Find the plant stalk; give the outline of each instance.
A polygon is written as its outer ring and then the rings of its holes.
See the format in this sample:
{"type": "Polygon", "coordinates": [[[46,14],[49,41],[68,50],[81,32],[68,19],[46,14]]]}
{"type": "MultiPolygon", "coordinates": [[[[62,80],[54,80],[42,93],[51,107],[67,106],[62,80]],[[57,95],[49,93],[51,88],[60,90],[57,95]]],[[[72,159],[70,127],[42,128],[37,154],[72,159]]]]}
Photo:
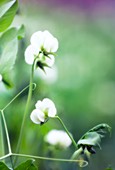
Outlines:
{"type": "MultiPolygon", "coordinates": [[[[34,65],[35,61],[34,59],[34,63],[33,63],[31,72],[30,77],[29,89],[28,94],[26,105],[24,114],[23,118],[20,132],[17,146],[16,151],[16,153],[19,153],[21,145],[23,133],[24,126],[25,124],[26,116],[28,112],[29,108],[32,95],[33,83],[33,79],[34,69],[34,65]]],[[[17,160],[16,158],[15,162],[15,164],[17,160]]]]}
{"type": "Polygon", "coordinates": [[[76,149],[78,149],[78,147],[74,139],[70,133],[62,120],[59,116],[55,116],[55,118],[57,118],[62,125],[66,132],[70,138],[72,142],[76,149]]]}
{"type": "Polygon", "coordinates": [[[87,161],[83,160],[74,160],[68,159],[54,158],[45,157],[30,155],[24,154],[20,154],[12,153],[12,156],[22,157],[31,158],[45,160],[53,161],[64,162],[68,162],[79,163],[83,163],[84,161],[84,167],[87,166],[88,162],[87,164],[87,161]]]}
{"type": "MultiPolygon", "coordinates": [[[[10,101],[2,110],[4,111],[16,98],[20,95],[28,88],[29,88],[29,85],[28,85],[23,89],[10,101]]],[[[34,83],[33,84],[34,86],[34,83]]]]}
{"type": "Polygon", "coordinates": [[[12,153],[11,148],[11,146],[9,136],[8,130],[5,118],[3,110],[1,110],[1,113],[4,125],[6,136],[8,147],[8,151],[10,155],[12,153]]]}

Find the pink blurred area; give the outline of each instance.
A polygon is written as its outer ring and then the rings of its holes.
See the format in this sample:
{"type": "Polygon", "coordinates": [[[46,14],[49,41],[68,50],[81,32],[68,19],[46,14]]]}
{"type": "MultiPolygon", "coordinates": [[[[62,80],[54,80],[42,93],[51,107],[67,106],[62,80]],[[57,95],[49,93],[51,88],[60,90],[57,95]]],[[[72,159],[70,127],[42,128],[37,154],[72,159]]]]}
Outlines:
{"type": "Polygon", "coordinates": [[[100,17],[100,15],[105,17],[107,16],[108,19],[112,17],[112,18],[115,17],[115,0],[18,0],[22,3],[28,5],[38,6],[38,8],[44,6],[55,9],[67,10],[70,12],[68,13],[85,12],[86,15],[92,16],[92,15],[96,17],[100,17]]]}
{"type": "Polygon", "coordinates": [[[67,7],[81,8],[91,10],[98,7],[98,8],[101,7],[105,6],[109,7],[107,6],[114,8],[115,6],[115,1],[113,0],[19,0],[23,3],[35,3],[37,2],[39,4],[45,4],[49,6],[60,7],[58,6],[65,7],[69,6],[67,7]]]}

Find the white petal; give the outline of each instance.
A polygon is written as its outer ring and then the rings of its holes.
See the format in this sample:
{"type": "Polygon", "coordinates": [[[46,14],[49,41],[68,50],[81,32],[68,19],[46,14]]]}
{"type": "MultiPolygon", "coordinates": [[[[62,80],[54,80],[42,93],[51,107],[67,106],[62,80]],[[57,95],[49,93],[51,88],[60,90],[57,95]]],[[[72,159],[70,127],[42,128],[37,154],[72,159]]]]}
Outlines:
{"type": "Polygon", "coordinates": [[[26,48],[25,53],[25,59],[26,63],[32,65],[34,61],[34,51],[32,46],[30,45],[26,48]]]}
{"type": "Polygon", "coordinates": [[[49,37],[53,37],[51,33],[47,30],[46,29],[43,33],[45,38],[46,36],[46,38],[49,37]]]}
{"type": "Polygon", "coordinates": [[[2,75],[0,73],[0,83],[2,80],[2,75]]]}
{"type": "Polygon", "coordinates": [[[50,51],[52,52],[56,52],[58,49],[58,40],[55,38],[53,38],[52,43],[50,47],[50,51]]]}
{"type": "Polygon", "coordinates": [[[58,41],[54,36],[53,38],[52,34],[50,34],[47,30],[43,32],[44,36],[44,41],[43,45],[44,49],[48,52],[56,52],[58,48],[58,41]]]}
{"type": "Polygon", "coordinates": [[[46,98],[43,100],[43,102],[44,108],[48,109],[48,117],[55,117],[57,111],[55,105],[54,104],[50,99],[46,98]]]}
{"type": "Polygon", "coordinates": [[[55,57],[53,55],[49,55],[49,57],[46,57],[45,62],[49,67],[52,67],[55,61],[55,57]]]}
{"type": "Polygon", "coordinates": [[[39,48],[40,51],[41,46],[43,46],[44,39],[43,34],[43,32],[41,31],[37,31],[39,32],[35,32],[31,37],[30,41],[33,46],[37,48],[39,48]]]}
{"type": "Polygon", "coordinates": [[[59,130],[61,131],[58,131],[59,134],[57,135],[60,135],[60,145],[64,146],[62,147],[67,147],[71,145],[72,142],[70,138],[65,131],[59,130]]]}
{"type": "Polygon", "coordinates": [[[43,35],[44,43],[47,39],[51,38],[52,40],[53,37],[51,33],[49,31],[45,30],[43,33],[43,35]]]}
{"type": "Polygon", "coordinates": [[[57,143],[57,130],[51,130],[45,137],[45,141],[52,145],[56,145],[57,143]]]}
{"type": "Polygon", "coordinates": [[[71,143],[72,143],[70,138],[69,137],[66,133],[65,131],[61,130],[51,130],[45,137],[45,141],[49,143],[50,144],[54,145],[58,145],[64,148],[68,147],[68,145],[69,147],[71,143]]]}
{"type": "Polygon", "coordinates": [[[37,109],[38,113],[38,117],[41,122],[44,122],[45,120],[45,116],[43,112],[41,110],[37,109]]]}
{"type": "Polygon", "coordinates": [[[38,100],[36,104],[35,105],[36,108],[42,110],[43,104],[41,100],[38,100]]]}
{"type": "Polygon", "coordinates": [[[45,116],[43,112],[42,111],[38,109],[34,109],[31,114],[30,117],[32,121],[36,124],[41,124],[39,123],[44,122],[45,118],[44,116],[45,116]]]}
{"type": "Polygon", "coordinates": [[[51,52],[52,40],[54,38],[50,37],[47,37],[44,41],[43,48],[44,46],[44,48],[47,52],[51,52]]]}

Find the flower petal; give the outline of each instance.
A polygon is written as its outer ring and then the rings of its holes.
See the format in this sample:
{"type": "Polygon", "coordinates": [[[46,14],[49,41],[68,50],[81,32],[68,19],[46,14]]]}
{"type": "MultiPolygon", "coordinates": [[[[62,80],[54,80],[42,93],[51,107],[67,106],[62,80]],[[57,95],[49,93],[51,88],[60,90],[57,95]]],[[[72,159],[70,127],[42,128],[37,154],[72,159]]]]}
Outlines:
{"type": "Polygon", "coordinates": [[[32,46],[33,45],[30,45],[26,48],[25,53],[25,59],[26,63],[32,65],[34,61],[34,50],[32,46]]]}
{"type": "Polygon", "coordinates": [[[53,38],[52,34],[50,34],[46,29],[43,33],[44,37],[44,41],[43,45],[44,49],[48,52],[56,52],[58,48],[58,41],[54,36],[53,38]]]}
{"type": "Polygon", "coordinates": [[[48,117],[55,117],[57,111],[55,105],[54,104],[50,99],[46,98],[42,100],[44,101],[43,102],[44,108],[48,109],[48,117]]]}
{"type": "Polygon", "coordinates": [[[43,46],[44,39],[43,34],[43,32],[41,31],[37,31],[39,32],[35,32],[31,37],[30,41],[32,45],[40,50],[41,46],[43,46]]]}
{"type": "Polygon", "coordinates": [[[47,37],[44,41],[43,48],[44,46],[44,48],[47,52],[51,52],[52,41],[53,37],[47,37]]]}
{"type": "Polygon", "coordinates": [[[58,40],[55,38],[53,38],[52,43],[50,47],[50,51],[52,52],[56,52],[58,49],[58,40]]]}
{"type": "Polygon", "coordinates": [[[35,105],[36,108],[42,110],[43,106],[43,104],[41,100],[38,100],[36,104],[35,105]]]}
{"type": "Polygon", "coordinates": [[[49,37],[53,37],[51,33],[47,30],[46,29],[43,33],[45,38],[49,37]]]}
{"type": "Polygon", "coordinates": [[[56,129],[52,130],[45,136],[45,141],[52,145],[57,145],[61,147],[61,148],[65,148],[70,146],[72,142],[71,140],[65,131],[61,130],[54,130],[56,129]]]}
{"type": "Polygon", "coordinates": [[[52,145],[56,145],[57,143],[57,130],[51,130],[45,137],[45,141],[52,145]]]}
{"type": "Polygon", "coordinates": [[[38,109],[34,109],[31,114],[30,117],[32,121],[36,124],[41,124],[39,123],[44,122],[45,118],[45,117],[44,113],[40,110],[38,109]]]}

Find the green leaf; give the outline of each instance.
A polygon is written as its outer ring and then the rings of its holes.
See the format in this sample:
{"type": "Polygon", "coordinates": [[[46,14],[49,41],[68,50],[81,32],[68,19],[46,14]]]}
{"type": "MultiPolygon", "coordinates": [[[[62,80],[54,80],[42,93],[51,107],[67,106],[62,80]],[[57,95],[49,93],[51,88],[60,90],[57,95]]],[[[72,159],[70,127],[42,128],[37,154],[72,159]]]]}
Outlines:
{"type": "Polygon", "coordinates": [[[15,63],[17,53],[18,49],[17,31],[17,29],[16,28],[12,28],[10,29],[3,34],[2,35],[0,38],[0,74],[3,74],[1,75],[5,74],[10,71],[15,63]]]}
{"type": "Polygon", "coordinates": [[[11,71],[10,73],[3,74],[2,77],[3,77],[2,82],[4,83],[7,88],[12,88],[14,85],[12,82],[11,78],[12,79],[11,71]]]}
{"type": "Polygon", "coordinates": [[[21,164],[17,167],[16,166],[15,170],[38,170],[38,169],[34,164],[34,160],[27,160],[27,161],[21,164]]]}
{"type": "Polygon", "coordinates": [[[2,162],[0,162],[0,170],[9,170],[9,168],[2,162]]]}
{"type": "Polygon", "coordinates": [[[100,124],[91,129],[82,136],[80,140],[79,140],[77,144],[78,144],[78,147],[82,146],[81,145],[85,147],[86,146],[99,146],[100,148],[101,138],[105,137],[104,136],[104,135],[107,131],[111,132],[111,127],[109,125],[105,124],[100,124]]]}
{"type": "Polygon", "coordinates": [[[111,134],[111,128],[108,124],[104,123],[102,124],[100,124],[94,127],[90,130],[88,131],[90,132],[95,131],[99,133],[105,133],[107,129],[111,134]]]}
{"type": "Polygon", "coordinates": [[[9,27],[13,20],[15,15],[18,8],[18,1],[16,0],[0,0],[0,32],[3,32],[4,31],[9,27]]]}
{"type": "Polygon", "coordinates": [[[15,28],[12,28],[8,30],[4,33],[2,35],[0,38],[0,74],[3,74],[12,69],[12,68],[15,63],[16,57],[18,49],[18,41],[17,37],[18,38],[20,39],[24,37],[24,26],[22,25],[19,29],[15,28]]]}
{"type": "Polygon", "coordinates": [[[22,26],[18,29],[18,38],[19,40],[25,37],[25,29],[24,25],[20,25],[22,26]]]}
{"type": "Polygon", "coordinates": [[[78,145],[85,145],[98,146],[100,147],[101,138],[102,136],[96,132],[89,132],[85,135],[84,139],[82,139],[78,141],[78,145]]]}
{"type": "Polygon", "coordinates": [[[104,123],[105,124],[100,124],[91,129],[83,135],[79,141],[77,143],[78,148],[73,154],[71,158],[72,159],[80,159],[78,158],[89,161],[90,157],[91,154],[95,154],[96,152],[94,148],[95,146],[99,146],[97,147],[101,148],[100,144],[101,142],[101,138],[103,138],[105,133],[108,131],[111,132],[111,127],[108,125],[104,123]]]}
{"type": "Polygon", "coordinates": [[[24,26],[22,26],[18,29],[16,28],[12,28],[3,33],[0,38],[0,74],[2,75],[3,81],[3,82],[6,86],[6,87],[10,88],[14,85],[13,84],[11,80],[12,73],[11,70],[13,67],[15,63],[16,58],[18,50],[18,37],[23,37],[24,33],[24,26]]]}

